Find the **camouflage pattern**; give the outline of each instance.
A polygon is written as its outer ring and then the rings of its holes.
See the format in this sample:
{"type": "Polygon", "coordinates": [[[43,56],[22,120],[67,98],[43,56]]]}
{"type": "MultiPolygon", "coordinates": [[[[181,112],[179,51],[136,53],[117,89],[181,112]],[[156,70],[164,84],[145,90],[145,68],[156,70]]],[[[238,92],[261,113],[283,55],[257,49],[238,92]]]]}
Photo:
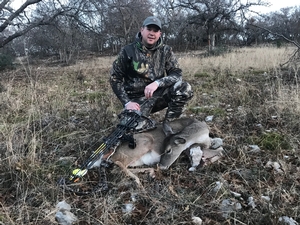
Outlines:
{"type": "Polygon", "coordinates": [[[123,105],[123,106],[130,101],[134,101],[140,104],[143,115],[147,116],[151,113],[162,110],[164,108],[168,107],[167,113],[166,117],[173,118],[179,117],[187,101],[191,99],[193,95],[192,87],[186,82],[182,81],[182,72],[170,46],[163,44],[161,38],[157,42],[156,46],[151,49],[146,48],[141,41],[141,35],[139,33],[135,42],[128,45],[123,48],[114,63],[111,72],[110,83],[114,92],[123,105]],[[154,81],[158,81],[159,87],[154,93],[154,97],[146,103],[144,103],[146,99],[144,95],[144,91],[145,87],[154,81]]]}

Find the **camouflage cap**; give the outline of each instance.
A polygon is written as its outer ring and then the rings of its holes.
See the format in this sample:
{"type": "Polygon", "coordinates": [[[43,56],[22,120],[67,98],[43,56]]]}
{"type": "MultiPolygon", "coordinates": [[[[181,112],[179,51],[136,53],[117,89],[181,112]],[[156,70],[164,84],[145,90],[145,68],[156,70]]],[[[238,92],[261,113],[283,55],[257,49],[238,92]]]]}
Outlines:
{"type": "Polygon", "coordinates": [[[161,22],[158,18],[154,16],[149,16],[151,17],[148,17],[144,20],[143,25],[143,26],[154,25],[158,26],[160,30],[161,28],[161,22]]]}

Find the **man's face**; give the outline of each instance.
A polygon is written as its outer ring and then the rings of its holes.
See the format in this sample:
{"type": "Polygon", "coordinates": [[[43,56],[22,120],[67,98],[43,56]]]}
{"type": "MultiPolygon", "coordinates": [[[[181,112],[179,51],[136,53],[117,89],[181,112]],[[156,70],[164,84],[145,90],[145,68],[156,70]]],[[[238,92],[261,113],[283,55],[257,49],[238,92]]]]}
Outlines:
{"type": "Polygon", "coordinates": [[[154,25],[147,25],[149,26],[142,27],[141,30],[142,40],[143,44],[147,47],[151,47],[157,42],[161,35],[161,32],[158,26],[154,25]]]}

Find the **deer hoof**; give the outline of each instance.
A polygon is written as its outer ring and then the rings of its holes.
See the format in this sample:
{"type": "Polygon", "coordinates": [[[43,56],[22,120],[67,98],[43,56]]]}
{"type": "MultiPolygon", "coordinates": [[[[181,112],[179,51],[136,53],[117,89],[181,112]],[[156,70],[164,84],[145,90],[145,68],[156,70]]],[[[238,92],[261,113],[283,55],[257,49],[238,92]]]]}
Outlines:
{"type": "Polygon", "coordinates": [[[191,167],[190,166],[189,171],[192,172],[196,171],[196,167],[191,167]]]}

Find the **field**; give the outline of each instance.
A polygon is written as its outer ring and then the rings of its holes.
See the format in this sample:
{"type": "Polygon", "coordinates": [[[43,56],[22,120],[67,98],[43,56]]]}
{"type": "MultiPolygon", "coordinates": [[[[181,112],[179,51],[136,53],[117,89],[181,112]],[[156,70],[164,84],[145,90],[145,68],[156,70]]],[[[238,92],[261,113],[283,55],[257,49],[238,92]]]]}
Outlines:
{"type": "MultiPolygon", "coordinates": [[[[197,218],[202,220],[204,225],[228,224],[250,224],[257,225],[296,224],[300,223],[300,141],[300,90],[299,85],[300,71],[299,62],[282,65],[289,59],[292,49],[282,48],[261,47],[235,49],[224,55],[203,58],[200,53],[177,53],[183,72],[184,79],[193,85],[194,97],[187,106],[185,116],[194,117],[202,121],[208,116],[213,116],[213,120],[208,122],[211,137],[223,138],[225,153],[221,160],[213,164],[198,168],[195,172],[188,172],[188,158],[183,155],[166,171],[156,171],[156,178],[152,179],[146,174],[138,174],[144,186],[144,191],[140,188],[116,166],[107,171],[109,190],[105,193],[95,193],[85,196],[77,196],[58,187],[57,180],[70,174],[70,169],[75,168],[86,159],[118,122],[118,114],[121,110],[121,105],[112,92],[108,81],[110,68],[115,57],[95,57],[87,56],[70,66],[61,66],[49,60],[33,61],[25,58],[16,62],[16,69],[0,73],[0,225],[44,225],[57,224],[55,220],[56,204],[64,200],[71,205],[71,212],[78,218],[74,225],[119,225],[123,224],[142,225],[196,224],[197,218]]],[[[90,171],[84,183],[97,181],[96,171],[90,171]]],[[[164,117],[163,113],[152,116],[159,122],[164,117]]]]}

